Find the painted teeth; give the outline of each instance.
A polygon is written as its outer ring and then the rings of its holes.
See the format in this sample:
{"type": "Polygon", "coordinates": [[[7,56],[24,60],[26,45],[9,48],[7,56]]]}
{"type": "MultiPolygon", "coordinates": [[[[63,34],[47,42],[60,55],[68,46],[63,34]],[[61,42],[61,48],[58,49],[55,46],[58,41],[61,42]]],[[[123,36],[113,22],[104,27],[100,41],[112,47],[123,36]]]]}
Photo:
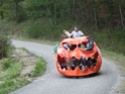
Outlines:
{"type": "Polygon", "coordinates": [[[80,65],[79,68],[83,71],[84,70],[84,66],[82,65],[80,65]]]}
{"type": "Polygon", "coordinates": [[[65,71],[67,69],[64,68],[61,70],[65,71]]]}
{"type": "Polygon", "coordinates": [[[96,62],[95,58],[94,60],[89,58],[87,61],[85,58],[81,58],[80,60],[75,59],[77,58],[73,58],[70,60],[71,61],[66,63],[60,62],[60,66],[63,71],[66,71],[69,66],[72,70],[76,70],[74,69],[78,66],[83,72],[86,65],[89,69],[91,66],[96,66],[96,62]]]}

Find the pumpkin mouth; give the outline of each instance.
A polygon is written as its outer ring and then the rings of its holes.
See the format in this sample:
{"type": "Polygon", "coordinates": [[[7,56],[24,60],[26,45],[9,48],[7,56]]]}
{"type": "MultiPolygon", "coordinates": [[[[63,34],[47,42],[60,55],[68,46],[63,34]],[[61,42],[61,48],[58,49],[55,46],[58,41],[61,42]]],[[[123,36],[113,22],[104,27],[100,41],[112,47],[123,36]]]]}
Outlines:
{"type": "Polygon", "coordinates": [[[58,62],[59,64],[61,69],[63,70],[67,70],[68,68],[68,66],[71,70],[75,70],[77,66],[78,67],[79,67],[80,70],[84,71],[85,67],[91,68],[89,67],[93,66],[96,66],[97,64],[97,58],[92,59],[90,58],[86,59],[83,57],[82,56],[80,60],[79,60],[74,57],[72,57],[70,61],[67,62],[65,57],[61,58],[62,57],[58,56],[58,62]]]}

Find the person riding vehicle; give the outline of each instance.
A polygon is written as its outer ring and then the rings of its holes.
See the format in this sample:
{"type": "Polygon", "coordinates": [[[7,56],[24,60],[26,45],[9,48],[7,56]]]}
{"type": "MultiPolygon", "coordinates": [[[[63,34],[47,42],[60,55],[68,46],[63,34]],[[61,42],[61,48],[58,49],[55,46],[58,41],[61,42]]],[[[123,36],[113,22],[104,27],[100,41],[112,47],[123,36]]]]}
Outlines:
{"type": "MultiPolygon", "coordinates": [[[[65,76],[73,77],[77,77],[86,76],[93,74],[98,73],[99,69],[100,70],[102,63],[102,59],[100,50],[97,45],[96,42],[94,42],[91,38],[87,36],[82,36],[84,37],[72,38],[68,38],[64,39],[60,42],[58,47],[57,48],[57,52],[56,50],[55,57],[56,67],[59,73],[65,76]]],[[[70,36],[70,33],[69,34],[70,36]]]]}
{"type": "MultiPolygon", "coordinates": [[[[73,31],[70,33],[68,32],[70,31],[64,30],[63,31],[65,35],[67,35],[68,38],[79,38],[84,36],[84,33],[80,30],[79,29],[77,26],[75,26],[73,31]]],[[[85,44],[84,44],[87,51],[92,50],[94,46],[94,42],[88,35],[88,39],[89,41],[85,44]]],[[[52,52],[52,53],[56,53],[57,49],[59,45],[60,44],[56,44],[52,52]]],[[[65,45],[65,46],[67,49],[69,45],[65,45]]]]}
{"type": "Polygon", "coordinates": [[[63,31],[68,37],[73,38],[77,38],[85,36],[83,35],[85,34],[81,31],[79,29],[77,26],[75,26],[73,31],[71,32],[73,33],[70,33],[66,30],[63,31]]]}
{"type": "MultiPolygon", "coordinates": [[[[79,28],[77,26],[74,27],[74,31],[72,31],[72,33],[69,33],[67,30],[62,31],[64,32],[64,34],[66,34],[69,38],[79,38],[84,36],[84,33],[81,30],[79,30],[79,28]]],[[[93,47],[94,47],[94,41],[92,40],[93,39],[88,36],[88,39],[89,41],[86,44],[84,44],[86,48],[87,51],[92,50],[93,47]]],[[[68,44],[67,46],[69,46],[68,44]]],[[[65,45],[66,46],[66,45],[65,45]]],[[[68,47],[67,48],[68,48],[68,47]]]]}

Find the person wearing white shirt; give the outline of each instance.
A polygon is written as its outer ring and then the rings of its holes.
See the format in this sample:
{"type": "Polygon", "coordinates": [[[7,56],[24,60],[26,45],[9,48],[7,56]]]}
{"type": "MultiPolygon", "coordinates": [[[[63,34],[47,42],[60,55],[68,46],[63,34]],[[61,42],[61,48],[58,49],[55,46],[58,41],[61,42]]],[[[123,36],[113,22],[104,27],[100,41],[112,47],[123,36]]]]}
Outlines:
{"type": "Polygon", "coordinates": [[[68,37],[73,38],[77,38],[85,36],[84,35],[84,33],[80,30],[79,29],[76,25],[74,28],[74,32],[73,30],[72,33],[70,33],[66,30],[64,30],[64,32],[68,37]]]}
{"type": "MultiPolygon", "coordinates": [[[[79,29],[76,25],[74,28],[74,32],[73,30],[72,33],[70,33],[66,30],[62,31],[70,38],[77,38],[85,36],[83,35],[85,34],[81,31],[79,29]]],[[[60,44],[58,44],[60,43],[56,44],[52,52],[52,53],[56,53],[57,52],[57,48],[58,48],[60,44]]],[[[68,48],[66,44],[65,46],[68,48]]]]}

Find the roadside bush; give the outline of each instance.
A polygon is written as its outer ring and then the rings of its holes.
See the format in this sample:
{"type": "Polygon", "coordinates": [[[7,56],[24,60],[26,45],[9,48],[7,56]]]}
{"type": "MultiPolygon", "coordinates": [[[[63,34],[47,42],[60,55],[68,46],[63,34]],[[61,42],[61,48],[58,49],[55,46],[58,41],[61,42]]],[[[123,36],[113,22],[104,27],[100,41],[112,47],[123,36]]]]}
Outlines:
{"type": "Polygon", "coordinates": [[[15,78],[19,76],[20,72],[21,71],[23,67],[21,63],[15,63],[15,64],[11,66],[11,67],[6,70],[6,73],[9,75],[6,75],[4,79],[11,79],[15,78]]]}
{"type": "Polygon", "coordinates": [[[73,29],[73,26],[76,24],[71,21],[67,22],[69,21],[65,22],[60,22],[59,24],[53,25],[52,22],[46,19],[43,20],[41,19],[38,21],[39,20],[31,22],[32,24],[27,28],[26,33],[29,38],[44,39],[51,40],[55,40],[63,38],[61,37],[63,33],[63,29],[73,29]]]}
{"type": "Polygon", "coordinates": [[[10,58],[9,58],[2,59],[2,63],[1,61],[2,65],[3,68],[1,69],[5,70],[11,67],[12,67],[12,66],[16,61],[14,59],[10,58]]]}
{"type": "Polygon", "coordinates": [[[11,42],[10,39],[7,38],[7,37],[0,35],[0,58],[7,57],[10,53],[12,50],[11,42]]]}
{"type": "Polygon", "coordinates": [[[12,58],[5,58],[1,60],[0,61],[1,70],[0,71],[3,71],[1,75],[0,76],[0,80],[7,80],[15,78],[19,76],[20,72],[21,71],[23,67],[22,63],[19,62],[12,58]]]}
{"type": "Polygon", "coordinates": [[[117,30],[109,29],[105,29],[100,31],[96,31],[92,32],[94,31],[91,31],[87,30],[89,31],[86,30],[85,34],[90,35],[93,39],[99,46],[102,50],[102,47],[104,49],[118,53],[121,53],[125,55],[125,42],[124,44],[125,38],[124,39],[125,35],[125,32],[124,34],[125,29],[115,29],[117,30]]]}
{"type": "Polygon", "coordinates": [[[48,36],[50,38],[52,33],[51,32],[52,31],[52,28],[50,27],[49,23],[42,21],[41,22],[36,22],[36,23],[31,24],[31,26],[26,31],[28,37],[30,37],[30,38],[41,38],[42,39],[48,36]],[[47,33],[48,32],[48,33],[47,33]],[[48,35],[49,35],[49,36],[48,35]]]}

